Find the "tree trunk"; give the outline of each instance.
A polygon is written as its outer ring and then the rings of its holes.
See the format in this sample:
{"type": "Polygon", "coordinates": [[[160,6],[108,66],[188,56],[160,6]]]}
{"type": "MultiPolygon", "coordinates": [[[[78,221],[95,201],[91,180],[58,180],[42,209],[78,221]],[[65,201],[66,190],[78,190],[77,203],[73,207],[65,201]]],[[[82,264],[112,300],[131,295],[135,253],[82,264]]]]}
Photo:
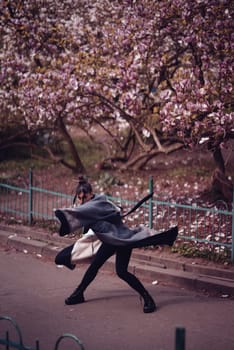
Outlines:
{"type": "Polygon", "coordinates": [[[214,197],[214,201],[221,200],[222,200],[228,203],[231,203],[233,198],[233,185],[231,181],[225,176],[226,175],[219,170],[221,169],[216,168],[213,174],[211,188],[214,197]]]}
{"type": "Polygon", "coordinates": [[[72,139],[63,121],[62,117],[59,117],[58,122],[59,129],[61,133],[65,139],[68,144],[73,160],[75,165],[68,164],[67,162],[63,160],[62,163],[63,164],[71,169],[76,173],[85,173],[85,168],[80,158],[76,148],[72,139]]]}
{"type": "Polygon", "coordinates": [[[214,149],[213,153],[213,157],[215,161],[216,165],[216,168],[220,170],[221,173],[225,174],[225,165],[222,153],[220,146],[218,146],[214,149]]]}
{"type": "Polygon", "coordinates": [[[219,145],[218,145],[213,152],[213,156],[216,164],[216,168],[213,173],[211,187],[211,191],[213,195],[214,199],[214,201],[220,200],[224,200],[226,202],[231,203],[233,198],[233,185],[231,181],[226,177],[225,172],[225,165],[221,149],[219,145]]]}

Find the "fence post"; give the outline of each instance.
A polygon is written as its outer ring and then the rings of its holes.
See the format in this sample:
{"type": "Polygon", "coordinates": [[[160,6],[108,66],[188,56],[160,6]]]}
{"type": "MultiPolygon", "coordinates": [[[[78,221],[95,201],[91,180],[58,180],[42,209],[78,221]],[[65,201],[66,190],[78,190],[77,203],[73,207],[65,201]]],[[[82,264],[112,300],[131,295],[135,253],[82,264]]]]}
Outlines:
{"type": "Polygon", "coordinates": [[[234,188],[233,190],[233,194],[232,209],[232,245],[231,260],[233,264],[234,262],[234,188]]]}
{"type": "Polygon", "coordinates": [[[33,219],[33,214],[32,216],[33,210],[33,189],[32,191],[33,183],[33,172],[31,168],[29,170],[29,225],[32,225],[33,219]]]}
{"type": "Polygon", "coordinates": [[[185,329],[180,327],[177,327],[176,330],[175,346],[175,350],[185,350],[185,329]]]}
{"type": "MultiPolygon", "coordinates": [[[[153,225],[153,209],[152,196],[149,200],[149,228],[152,229],[153,225]]],[[[153,191],[153,178],[154,177],[150,176],[149,181],[149,193],[152,193],[153,191]]]]}

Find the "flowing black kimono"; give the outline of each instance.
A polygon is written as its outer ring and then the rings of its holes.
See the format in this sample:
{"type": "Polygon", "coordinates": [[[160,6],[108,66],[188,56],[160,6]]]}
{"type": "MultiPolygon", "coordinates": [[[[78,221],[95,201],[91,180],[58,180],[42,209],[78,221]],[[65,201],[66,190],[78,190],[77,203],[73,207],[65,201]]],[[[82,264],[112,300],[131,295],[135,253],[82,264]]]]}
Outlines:
{"type": "Polygon", "coordinates": [[[55,216],[59,219],[61,224],[59,234],[63,236],[83,227],[86,233],[90,228],[100,241],[113,245],[120,246],[127,246],[131,248],[136,248],[154,245],[167,245],[172,246],[178,234],[178,230],[177,226],[172,227],[165,231],[161,232],[156,231],[143,226],[139,226],[135,228],[131,229],[123,223],[120,209],[110,201],[109,201],[105,195],[94,195],[94,197],[89,201],[79,206],[72,208],[59,209],[55,211],[55,216]]]}

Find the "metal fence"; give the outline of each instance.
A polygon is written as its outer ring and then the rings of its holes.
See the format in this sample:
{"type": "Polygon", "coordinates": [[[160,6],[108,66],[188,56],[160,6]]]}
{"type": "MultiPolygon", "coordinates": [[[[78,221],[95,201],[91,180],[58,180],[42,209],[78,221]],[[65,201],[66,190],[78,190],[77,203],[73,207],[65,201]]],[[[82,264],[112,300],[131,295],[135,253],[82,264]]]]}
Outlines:
{"type": "MultiPolygon", "coordinates": [[[[14,328],[18,337],[18,340],[11,340],[14,338],[10,338],[9,331],[6,331],[4,338],[0,334],[0,346],[4,345],[6,350],[14,349],[21,350],[40,350],[40,345],[37,339],[35,343],[35,347],[32,347],[24,345],[21,331],[18,325],[14,319],[10,317],[6,316],[0,316],[0,320],[5,321],[9,321],[14,328]]],[[[80,339],[73,334],[65,333],[57,339],[56,344],[55,342],[54,350],[59,350],[61,344],[64,339],[68,339],[72,341],[74,346],[75,343],[77,345],[76,349],[85,350],[84,346],[80,339]]],[[[175,350],[185,350],[185,328],[177,327],[175,331],[175,350]]],[[[66,350],[69,350],[68,344],[66,344],[66,350]]]]}
{"type": "MultiPolygon", "coordinates": [[[[125,218],[129,225],[135,225],[144,224],[158,231],[164,230],[174,225],[178,225],[179,229],[179,239],[186,241],[195,242],[202,245],[204,248],[212,246],[218,252],[226,249],[231,251],[231,258],[234,263],[234,199],[232,209],[203,208],[195,204],[191,205],[162,201],[156,198],[149,200],[133,213],[125,218]]],[[[47,190],[42,188],[33,186],[33,175],[31,170],[29,176],[29,184],[28,188],[22,188],[5,183],[0,183],[0,213],[16,219],[20,219],[30,225],[35,221],[44,220],[55,221],[54,209],[58,208],[71,206],[73,198],[71,195],[47,190]]],[[[108,198],[122,207],[124,211],[128,211],[137,202],[121,198],[113,197],[108,198]]],[[[150,177],[149,184],[149,191],[153,191],[153,182],[150,177]]]]}
{"type": "MultiPolygon", "coordinates": [[[[23,350],[40,350],[40,345],[38,340],[35,341],[35,347],[27,346],[24,344],[22,334],[20,329],[18,325],[14,319],[10,317],[6,316],[0,316],[0,320],[5,321],[9,321],[13,327],[17,336],[17,339],[13,339],[13,335],[11,338],[8,331],[7,330],[4,337],[0,336],[0,346],[4,345],[6,350],[14,349],[23,350]]],[[[60,346],[60,345],[64,339],[68,339],[72,341],[74,345],[75,344],[76,344],[76,348],[80,350],[85,350],[84,346],[80,340],[80,339],[75,336],[75,335],[67,333],[64,333],[63,335],[58,338],[55,344],[54,349],[55,350],[59,350],[60,346]]],[[[66,345],[66,349],[69,350],[69,348],[67,344],[66,345]]]]}

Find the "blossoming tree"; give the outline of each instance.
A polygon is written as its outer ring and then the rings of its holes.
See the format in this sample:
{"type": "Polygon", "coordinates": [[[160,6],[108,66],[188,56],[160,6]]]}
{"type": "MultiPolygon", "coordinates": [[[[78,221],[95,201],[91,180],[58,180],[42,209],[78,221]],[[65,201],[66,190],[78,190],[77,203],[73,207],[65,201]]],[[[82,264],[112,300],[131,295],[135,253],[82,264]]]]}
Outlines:
{"type": "Polygon", "coordinates": [[[43,1],[10,1],[5,1],[1,14],[3,18],[1,30],[3,37],[1,52],[2,71],[1,76],[2,86],[0,100],[2,112],[0,118],[15,118],[14,122],[21,123],[30,132],[41,129],[55,133],[60,132],[67,141],[73,155],[74,165],[70,167],[79,171],[85,171],[69,132],[69,126],[81,127],[88,132],[92,125],[99,125],[110,135],[113,141],[109,150],[109,157],[112,162],[122,160],[124,168],[142,168],[154,157],[161,152],[166,154],[185,147],[194,148],[201,144],[205,145],[213,152],[217,167],[225,180],[225,169],[221,149],[234,136],[232,75],[233,71],[233,28],[232,23],[233,9],[229,0],[220,1],[210,0],[199,1],[165,0],[156,2],[145,0],[140,1],[80,0],[56,2],[51,0],[43,1]],[[124,123],[125,133],[120,127],[124,123]]]}

